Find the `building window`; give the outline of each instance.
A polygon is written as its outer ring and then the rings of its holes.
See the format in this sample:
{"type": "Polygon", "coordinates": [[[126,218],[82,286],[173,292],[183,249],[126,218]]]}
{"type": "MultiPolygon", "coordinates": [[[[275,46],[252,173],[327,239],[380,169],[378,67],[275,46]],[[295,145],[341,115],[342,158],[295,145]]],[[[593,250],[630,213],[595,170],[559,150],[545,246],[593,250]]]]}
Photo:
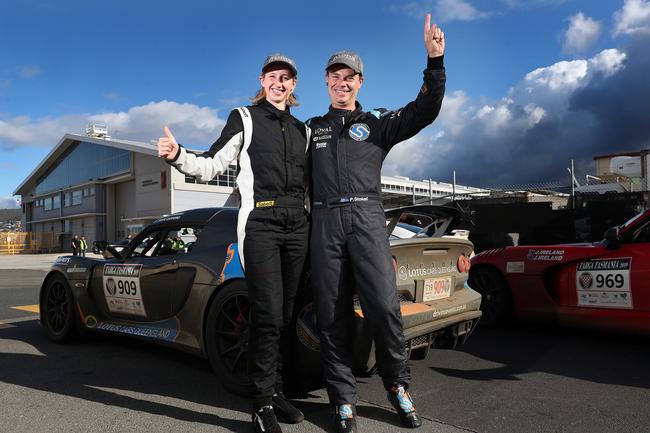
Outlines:
{"type": "Polygon", "coordinates": [[[44,199],[44,210],[47,211],[51,210],[53,209],[52,204],[52,197],[48,197],[44,199]]]}
{"type": "Polygon", "coordinates": [[[71,193],[69,192],[65,192],[63,198],[64,196],[63,206],[65,207],[69,207],[71,204],[71,193]]]}
{"type": "Polygon", "coordinates": [[[56,163],[48,173],[39,179],[35,189],[38,194],[87,182],[91,179],[104,178],[130,171],[131,167],[132,152],[113,147],[86,142],[79,142],[72,145],[63,158],[56,163]]]}
{"type": "Polygon", "coordinates": [[[66,219],[61,221],[61,231],[64,233],[69,233],[70,231],[70,220],[66,219]]]}
{"type": "Polygon", "coordinates": [[[77,190],[72,192],[72,205],[80,205],[82,200],[82,192],[81,190],[77,190]]]}
{"type": "Polygon", "coordinates": [[[83,197],[93,196],[95,193],[95,188],[96,187],[92,186],[83,189],[83,197]]]}
{"type": "Polygon", "coordinates": [[[185,177],[185,183],[200,184],[204,184],[229,187],[236,188],[237,166],[231,165],[225,173],[214,178],[208,182],[202,182],[198,181],[195,177],[187,175],[185,177]]]}
{"type": "Polygon", "coordinates": [[[61,207],[61,196],[58,194],[52,197],[52,209],[60,209],[61,207]]]}

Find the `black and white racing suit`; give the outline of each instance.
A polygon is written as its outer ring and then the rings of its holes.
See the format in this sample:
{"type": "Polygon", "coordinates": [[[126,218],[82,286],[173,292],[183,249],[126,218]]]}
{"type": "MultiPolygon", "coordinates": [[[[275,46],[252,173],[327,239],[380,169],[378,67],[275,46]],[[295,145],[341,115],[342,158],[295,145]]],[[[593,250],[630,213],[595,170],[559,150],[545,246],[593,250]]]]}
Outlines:
{"type": "Polygon", "coordinates": [[[354,111],[330,108],[328,114],[308,120],[312,134],[310,148],[312,159],[312,193],[311,276],[321,340],[321,351],[330,402],[335,405],[356,403],[356,382],[353,373],[353,343],[354,327],[353,292],[356,288],[365,319],[373,331],[379,372],[387,389],[393,384],[401,383],[408,387],[410,380],[400,308],[381,197],[381,166],[392,146],[415,135],[437,117],[443,100],[446,77],[442,57],[429,58],[422,87],[415,101],[396,111],[376,110],[364,112],[358,103],[354,111]]]}
{"type": "Polygon", "coordinates": [[[252,121],[252,135],[250,145],[246,146],[242,117],[247,114],[233,109],[219,138],[205,154],[196,156],[181,147],[176,159],[169,162],[181,171],[205,182],[226,171],[230,163],[238,158],[240,169],[237,179],[241,200],[238,221],[238,245],[241,262],[245,269],[251,307],[251,322],[249,344],[249,375],[256,389],[254,397],[258,406],[270,405],[273,392],[281,390],[281,355],[291,333],[287,329],[292,317],[294,304],[308,250],[309,220],[304,206],[306,187],[308,180],[307,127],[288,112],[279,110],[264,99],[257,105],[247,107],[252,121]]]}

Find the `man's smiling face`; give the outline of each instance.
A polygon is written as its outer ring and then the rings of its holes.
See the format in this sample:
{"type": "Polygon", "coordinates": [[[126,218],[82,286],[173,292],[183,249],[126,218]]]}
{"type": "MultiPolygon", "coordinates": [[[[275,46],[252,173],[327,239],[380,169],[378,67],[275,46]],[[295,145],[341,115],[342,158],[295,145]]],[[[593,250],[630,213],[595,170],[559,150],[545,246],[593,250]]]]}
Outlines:
{"type": "Polygon", "coordinates": [[[354,110],[358,92],[362,85],[363,81],[363,76],[357,73],[352,69],[344,65],[334,65],[326,71],[326,82],[331,103],[334,108],[354,110]]]}

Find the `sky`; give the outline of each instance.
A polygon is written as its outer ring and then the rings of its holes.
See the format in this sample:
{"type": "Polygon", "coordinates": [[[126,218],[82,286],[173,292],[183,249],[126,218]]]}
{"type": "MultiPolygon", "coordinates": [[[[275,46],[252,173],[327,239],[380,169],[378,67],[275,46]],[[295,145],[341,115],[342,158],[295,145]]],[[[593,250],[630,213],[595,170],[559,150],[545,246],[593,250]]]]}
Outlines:
{"type": "Polygon", "coordinates": [[[111,137],[149,142],[158,138],[167,124],[180,142],[194,149],[207,149],[216,140],[230,111],[255,94],[262,62],[268,54],[281,52],[295,59],[299,73],[296,92],[301,105],[291,110],[301,121],[326,112],[329,102],[324,82],[324,66],[331,53],[344,49],[359,52],[365,64],[365,80],[358,99],[365,108],[397,109],[417,97],[427,56],[422,39],[425,13],[429,13],[446,35],[445,65],[447,76],[446,95],[439,118],[413,138],[392,148],[381,173],[450,182],[455,171],[458,184],[478,187],[535,184],[553,181],[569,182],[567,168],[574,159],[578,181],[596,172],[592,156],[650,148],[650,49],[650,0],[461,0],[314,2],[288,0],[278,3],[253,0],[232,2],[198,1],[1,0],[0,7],[0,208],[17,206],[13,193],[66,133],[82,134],[88,122],[106,122],[111,137]]]}

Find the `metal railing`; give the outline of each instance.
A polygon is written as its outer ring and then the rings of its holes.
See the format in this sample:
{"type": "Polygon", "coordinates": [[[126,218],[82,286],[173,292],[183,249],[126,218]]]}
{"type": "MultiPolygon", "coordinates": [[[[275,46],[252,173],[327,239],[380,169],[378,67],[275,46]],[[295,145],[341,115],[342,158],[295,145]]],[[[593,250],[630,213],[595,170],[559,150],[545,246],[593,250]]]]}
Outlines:
{"type": "Polygon", "coordinates": [[[56,252],[60,250],[58,235],[52,232],[0,232],[0,255],[9,255],[20,254],[39,253],[56,252]]]}

